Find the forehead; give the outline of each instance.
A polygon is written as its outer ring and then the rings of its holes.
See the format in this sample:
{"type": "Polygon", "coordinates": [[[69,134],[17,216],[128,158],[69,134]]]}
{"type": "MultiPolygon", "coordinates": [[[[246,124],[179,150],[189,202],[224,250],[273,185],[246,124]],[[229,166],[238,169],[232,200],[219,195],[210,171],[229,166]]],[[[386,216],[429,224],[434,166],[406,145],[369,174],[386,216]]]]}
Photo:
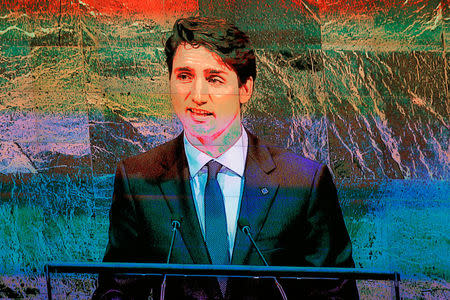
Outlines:
{"type": "Polygon", "coordinates": [[[173,69],[181,67],[201,68],[208,69],[212,68],[220,70],[232,70],[232,68],[228,66],[218,54],[201,45],[197,46],[194,46],[188,43],[183,43],[178,46],[174,56],[173,63],[173,69]]]}

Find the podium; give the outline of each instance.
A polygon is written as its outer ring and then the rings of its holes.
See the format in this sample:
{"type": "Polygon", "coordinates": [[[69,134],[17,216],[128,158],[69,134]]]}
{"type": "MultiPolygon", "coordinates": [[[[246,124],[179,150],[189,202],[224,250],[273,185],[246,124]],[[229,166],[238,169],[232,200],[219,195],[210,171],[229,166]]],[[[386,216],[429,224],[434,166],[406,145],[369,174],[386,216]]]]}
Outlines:
{"type": "Polygon", "coordinates": [[[393,281],[394,285],[394,293],[393,298],[400,300],[400,295],[399,291],[400,275],[396,272],[377,272],[354,268],[302,267],[270,266],[225,265],[180,264],[146,263],[49,263],[44,266],[47,285],[47,290],[48,300],[52,299],[51,279],[50,275],[53,273],[88,273],[92,274],[101,273],[111,273],[133,275],[142,275],[147,274],[151,275],[182,276],[197,276],[214,277],[218,276],[235,277],[245,277],[295,279],[301,280],[305,278],[324,279],[343,279],[366,280],[386,280],[393,281]]]}

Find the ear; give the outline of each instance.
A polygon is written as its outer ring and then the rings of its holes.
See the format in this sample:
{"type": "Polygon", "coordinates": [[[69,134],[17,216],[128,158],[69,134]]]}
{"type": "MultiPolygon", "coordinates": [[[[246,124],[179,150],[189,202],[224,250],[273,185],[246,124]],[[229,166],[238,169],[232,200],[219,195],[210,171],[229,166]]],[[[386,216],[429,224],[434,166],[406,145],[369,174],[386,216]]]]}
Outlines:
{"type": "Polygon", "coordinates": [[[241,85],[241,86],[239,89],[240,103],[243,104],[249,101],[252,95],[253,89],[253,83],[254,85],[253,78],[251,77],[249,77],[245,83],[241,85]]]}

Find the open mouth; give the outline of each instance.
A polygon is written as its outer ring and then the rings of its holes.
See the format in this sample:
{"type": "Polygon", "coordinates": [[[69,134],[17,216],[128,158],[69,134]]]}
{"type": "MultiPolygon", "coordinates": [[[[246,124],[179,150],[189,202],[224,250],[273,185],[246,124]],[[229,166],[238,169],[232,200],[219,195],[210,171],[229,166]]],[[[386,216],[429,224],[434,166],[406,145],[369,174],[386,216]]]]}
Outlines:
{"type": "Polygon", "coordinates": [[[201,109],[193,108],[187,108],[186,110],[191,113],[199,116],[214,116],[214,113],[201,109]]]}

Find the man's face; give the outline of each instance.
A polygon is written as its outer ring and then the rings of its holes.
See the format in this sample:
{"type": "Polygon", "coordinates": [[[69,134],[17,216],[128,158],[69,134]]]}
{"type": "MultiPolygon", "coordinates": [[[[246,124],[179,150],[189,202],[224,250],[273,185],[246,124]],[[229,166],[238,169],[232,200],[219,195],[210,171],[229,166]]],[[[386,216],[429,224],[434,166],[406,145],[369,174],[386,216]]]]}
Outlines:
{"type": "Polygon", "coordinates": [[[252,78],[239,88],[237,73],[229,68],[217,54],[202,46],[195,47],[185,43],[178,47],[174,56],[170,84],[171,97],[174,110],[180,120],[187,135],[202,139],[213,141],[220,136],[225,137],[234,130],[240,130],[240,104],[247,102],[251,96],[253,85],[252,78]]]}

